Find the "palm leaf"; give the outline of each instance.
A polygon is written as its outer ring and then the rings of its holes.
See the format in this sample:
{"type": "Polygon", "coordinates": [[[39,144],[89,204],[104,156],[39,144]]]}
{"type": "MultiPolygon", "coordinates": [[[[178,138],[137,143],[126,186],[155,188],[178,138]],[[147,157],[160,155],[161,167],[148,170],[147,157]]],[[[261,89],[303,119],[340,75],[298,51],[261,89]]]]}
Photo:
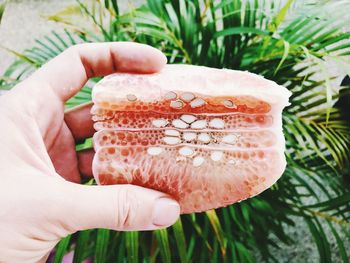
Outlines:
{"type": "Polygon", "coordinates": [[[104,229],[99,229],[97,232],[96,243],[95,247],[94,262],[101,263],[107,262],[107,252],[110,236],[110,230],[104,229]]]}
{"type": "Polygon", "coordinates": [[[184,263],[188,261],[189,260],[186,260],[187,255],[186,254],[187,248],[184,230],[182,225],[182,221],[180,217],[175,224],[173,226],[174,238],[176,242],[180,259],[181,263],[184,263]]]}
{"type": "Polygon", "coordinates": [[[54,263],[58,263],[62,262],[63,257],[67,251],[68,249],[69,244],[71,237],[72,236],[67,236],[58,243],[60,244],[58,244],[55,252],[54,263]]]}
{"type": "Polygon", "coordinates": [[[127,232],[126,234],[125,232],[126,244],[126,248],[128,255],[128,262],[139,262],[138,258],[139,236],[138,232],[127,232]]]}
{"type": "Polygon", "coordinates": [[[3,16],[3,14],[5,10],[6,2],[2,2],[4,3],[0,3],[0,24],[3,16]]]}
{"type": "Polygon", "coordinates": [[[162,260],[160,261],[165,262],[171,262],[171,255],[169,243],[168,233],[165,229],[161,229],[154,232],[159,245],[158,244],[162,260]]]}
{"type": "Polygon", "coordinates": [[[90,230],[86,230],[79,233],[76,243],[76,248],[75,246],[74,252],[73,263],[81,263],[85,257],[84,258],[86,249],[87,250],[88,243],[90,236],[91,232],[90,230]]]}

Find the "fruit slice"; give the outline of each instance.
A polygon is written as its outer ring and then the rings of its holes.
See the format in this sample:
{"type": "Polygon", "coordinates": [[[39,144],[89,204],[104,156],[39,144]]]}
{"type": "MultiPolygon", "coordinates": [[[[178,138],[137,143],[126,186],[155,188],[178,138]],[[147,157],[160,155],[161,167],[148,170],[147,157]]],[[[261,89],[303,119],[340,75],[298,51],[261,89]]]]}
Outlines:
{"type": "Polygon", "coordinates": [[[92,112],[95,123],[94,147],[96,152],[93,163],[93,174],[99,184],[134,184],[162,191],[171,195],[179,201],[182,213],[198,212],[231,204],[256,195],[270,187],[282,174],[285,168],[284,143],[281,115],[283,108],[288,105],[289,91],[273,82],[251,73],[186,65],[168,65],[159,73],[146,75],[122,73],[110,75],[98,83],[93,90],[94,105],[92,112]]]}

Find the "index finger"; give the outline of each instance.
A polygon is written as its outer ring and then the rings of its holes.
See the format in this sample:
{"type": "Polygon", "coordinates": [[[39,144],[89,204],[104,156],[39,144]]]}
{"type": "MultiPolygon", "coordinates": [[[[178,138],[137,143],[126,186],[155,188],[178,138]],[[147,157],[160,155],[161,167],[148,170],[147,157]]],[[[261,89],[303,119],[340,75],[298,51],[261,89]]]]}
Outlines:
{"type": "Polygon", "coordinates": [[[49,84],[44,86],[49,87],[58,97],[63,103],[73,96],[82,88],[89,78],[99,76],[104,76],[116,72],[124,72],[153,73],[159,71],[166,63],[166,57],[158,50],[147,45],[130,42],[110,42],[108,43],[95,43],[81,44],[71,47],[50,61],[32,75],[28,80],[32,80],[41,83],[49,84]]]}

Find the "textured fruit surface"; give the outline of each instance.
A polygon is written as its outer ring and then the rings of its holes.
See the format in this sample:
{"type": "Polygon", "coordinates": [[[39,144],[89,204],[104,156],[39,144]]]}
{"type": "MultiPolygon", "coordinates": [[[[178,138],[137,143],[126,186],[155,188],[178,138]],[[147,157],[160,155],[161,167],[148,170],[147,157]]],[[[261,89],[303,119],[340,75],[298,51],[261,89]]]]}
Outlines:
{"type": "Polygon", "coordinates": [[[94,136],[94,147],[96,152],[93,163],[93,172],[98,184],[134,184],[158,190],[169,194],[179,201],[182,213],[199,212],[228,205],[256,195],[270,187],[282,174],[285,168],[284,145],[281,116],[283,108],[288,105],[289,91],[273,82],[251,73],[229,70],[223,70],[187,65],[168,65],[159,73],[147,75],[122,73],[110,75],[98,83],[93,90],[94,105],[92,111],[94,126],[97,131],[94,136]]]}

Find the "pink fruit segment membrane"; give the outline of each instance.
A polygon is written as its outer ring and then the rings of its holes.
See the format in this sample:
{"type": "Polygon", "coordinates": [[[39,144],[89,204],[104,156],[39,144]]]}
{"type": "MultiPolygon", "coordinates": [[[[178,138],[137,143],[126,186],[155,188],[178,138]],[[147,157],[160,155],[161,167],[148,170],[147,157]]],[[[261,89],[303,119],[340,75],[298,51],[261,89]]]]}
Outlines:
{"type": "MultiPolygon", "coordinates": [[[[131,129],[135,128],[144,129],[155,129],[154,122],[158,120],[163,119],[168,122],[172,120],[180,119],[183,114],[179,113],[172,114],[170,113],[146,112],[127,112],[123,111],[119,112],[93,107],[92,111],[93,115],[93,120],[96,121],[95,128],[97,130],[110,128],[115,129],[124,128],[131,129]]],[[[272,126],[272,115],[254,114],[238,114],[217,115],[214,117],[221,118],[225,123],[225,129],[252,128],[260,128],[272,126]]],[[[199,115],[193,114],[197,120],[204,120],[209,123],[213,115],[199,115]]],[[[173,126],[170,122],[167,126],[173,126]]]]}
{"type": "Polygon", "coordinates": [[[289,91],[273,82],[251,73],[186,65],[168,65],[161,72],[153,74],[134,74],[122,73],[110,75],[98,83],[93,90],[93,105],[92,112],[96,132],[93,140],[96,153],[93,162],[93,174],[99,184],[134,184],[168,193],[180,203],[182,213],[199,212],[228,205],[256,195],[270,187],[282,174],[286,165],[284,154],[284,141],[281,116],[283,108],[288,105],[289,91]]]}
{"type": "Polygon", "coordinates": [[[135,146],[140,145],[145,146],[166,145],[178,145],[182,144],[199,145],[220,146],[228,148],[261,148],[273,146],[275,142],[276,138],[275,134],[269,130],[249,131],[244,130],[240,131],[239,130],[230,132],[226,131],[207,130],[207,131],[171,129],[156,129],[151,130],[131,130],[127,131],[123,130],[101,130],[95,134],[94,141],[94,146],[96,150],[105,146],[135,146]]]}

